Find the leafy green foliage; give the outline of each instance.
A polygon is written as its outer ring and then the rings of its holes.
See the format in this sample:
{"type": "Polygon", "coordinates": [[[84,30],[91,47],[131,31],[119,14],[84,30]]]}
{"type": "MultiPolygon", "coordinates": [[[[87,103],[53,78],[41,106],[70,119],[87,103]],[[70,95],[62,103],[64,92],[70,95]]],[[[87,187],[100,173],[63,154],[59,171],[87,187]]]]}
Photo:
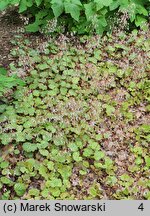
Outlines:
{"type": "MultiPolygon", "coordinates": [[[[92,37],[85,36],[78,39],[75,44],[54,38],[46,42],[46,46],[40,50],[40,44],[34,48],[31,41],[26,42],[25,38],[15,38],[14,48],[15,52],[11,52],[16,58],[15,64],[11,63],[10,70],[15,69],[16,74],[20,72],[29,74],[24,78],[26,85],[22,87],[17,85],[10,104],[0,104],[0,174],[0,199],[102,199],[106,196],[111,199],[149,199],[149,189],[150,185],[149,178],[150,159],[149,152],[149,136],[150,130],[148,118],[149,112],[149,60],[148,56],[149,44],[148,35],[134,32],[128,35],[120,34],[117,38],[107,34],[102,39],[98,36],[92,37]],[[28,57],[27,62],[22,61],[22,57],[28,57]],[[23,66],[28,62],[28,70],[23,66]]],[[[99,2],[98,9],[109,4],[112,1],[94,1],[99,2]]],[[[76,5],[81,6],[77,0],[76,5]]]]}
{"type": "MultiPolygon", "coordinates": [[[[30,32],[34,32],[39,31],[50,33],[54,31],[64,31],[59,28],[63,25],[70,31],[75,32],[79,34],[87,33],[87,34],[95,32],[98,34],[102,34],[105,31],[109,31],[109,18],[115,16],[116,18],[116,10],[122,13],[128,13],[128,17],[130,21],[130,23],[134,23],[136,27],[142,27],[148,20],[148,14],[150,6],[149,0],[142,1],[130,0],[125,1],[117,0],[108,0],[104,1],[100,0],[85,1],[75,0],[52,0],[48,1],[40,0],[26,0],[22,1],[18,0],[13,1],[7,0],[1,0],[0,5],[0,10],[3,10],[9,6],[18,4],[18,9],[19,13],[27,12],[33,16],[35,21],[26,26],[26,30],[30,32]]],[[[118,22],[121,22],[120,15],[119,13],[118,18],[118,22]]],[[[113,25],[117,25],[114,22],[113,25]]]]}
{"type": "Polygon", "coordinates": [[[24,81],[20,79],[16,76],[15,75],[10,77],[7,76],[7,70],[5,68],[1,67],[0,68],[0,96],[2,96],[4,92],[6,92],[7,89],[11,89],[13,87],[18,85],[23,86],[25,85],[24,81]]]}

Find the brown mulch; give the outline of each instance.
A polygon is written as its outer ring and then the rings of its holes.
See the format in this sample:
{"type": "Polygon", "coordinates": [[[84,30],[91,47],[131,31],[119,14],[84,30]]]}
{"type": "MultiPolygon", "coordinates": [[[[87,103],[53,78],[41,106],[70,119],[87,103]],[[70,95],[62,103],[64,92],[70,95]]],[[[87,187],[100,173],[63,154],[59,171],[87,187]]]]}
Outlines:
{"type": "Polygon", "coordinates": [[[20,18],[18,13],[14,10],[9,9],[9,10],[2,12],[0,12],[0,65],[6,68],[8,68],[8,67],[12,60],[9,55],[10,52],[13,46],[11,43],[11,41],[17,33],[18,29],[22,27],[23,24],[21,19],[20,18]]]}

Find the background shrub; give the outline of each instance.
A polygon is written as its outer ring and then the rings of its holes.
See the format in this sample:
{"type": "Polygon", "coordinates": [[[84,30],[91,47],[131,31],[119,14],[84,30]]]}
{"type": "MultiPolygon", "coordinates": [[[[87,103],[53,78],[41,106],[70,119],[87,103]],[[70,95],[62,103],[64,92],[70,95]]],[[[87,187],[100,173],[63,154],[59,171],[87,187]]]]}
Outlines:
{"type": "MultiPolygon", "coordinates": [[[[123,14],[127,15],[122,17],[125,19],[131,24],[137,27],[142,27],[144,23],[148,21],[149,12],[150,8],[150,0],[104,0],[106,1],[98,0],[43,0],[1,0],[0,5],[0,10],[3,10],[11,5],[17,5],[19,13],[24,13],[30,17],[30,24],[26,26],[26,31],[31,32],[35,32],[40,31],[48,33],[55,31],[72,31],[79,34],[90,33],[96,32],[97,34],[101,34],[105,31],[110,31],[111,29],[110,22],[111,18],[118,16],[118,23],[124,21],[120,18],[122,13],[123,14]],[[60,29],[60,26],[64,26],[65,27],[60,29]]],[[[115,19],[112,19],[113,25],[115,21],[116,23],[115,19]]]]}

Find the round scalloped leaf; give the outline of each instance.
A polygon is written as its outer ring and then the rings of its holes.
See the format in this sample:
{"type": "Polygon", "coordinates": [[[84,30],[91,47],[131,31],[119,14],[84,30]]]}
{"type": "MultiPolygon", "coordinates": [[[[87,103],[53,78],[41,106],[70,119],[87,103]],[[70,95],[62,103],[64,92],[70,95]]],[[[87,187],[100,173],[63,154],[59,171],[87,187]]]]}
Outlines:
{"type": "Polygon", "coordinates": [[[33,152],[37,150],[37,144],[27,142],[23,144],[23,150],[27,152],[33,152]]]}
{"type": "Polygon", "coordinates": [[[26,191],[26,187],[27,188],[25,184],[21,183],[17,183],[14,185],[14,189],[17,195],[19,196],[23,196],[26,191]]]}

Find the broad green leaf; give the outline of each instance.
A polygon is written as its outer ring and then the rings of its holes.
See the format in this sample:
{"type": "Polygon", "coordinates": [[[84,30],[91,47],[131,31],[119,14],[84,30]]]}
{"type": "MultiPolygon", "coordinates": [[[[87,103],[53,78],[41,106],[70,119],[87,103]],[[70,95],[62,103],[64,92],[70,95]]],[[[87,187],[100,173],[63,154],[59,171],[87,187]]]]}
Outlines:
{"type": "Polygon", "coordinates": [[[110,11],[112,11],[119,7],[120,3],[119,0],[115,1],[114,1],[109,5],[110,11]]]}
{"type": "Polygon", "coordinates": [[[27,11],[27,0],[20,0],[19,7],[19,13],[21,13],[25,11],[26,9],[27,11]]]}
{"type": "Polygon", "coordinates": [[[85,11],[86,19],[91,21],[91,20],[95,14],[94,5],[94,4],[95,3],[91,2],[87,4],[84,4],[85,11]]]}
{"type": "Polygon", "coordinates": [[[27,25],[25,28],[27,32],[37,32],[39,30],[39,26],[38,23],[35,22],[35,23],[27,25]]]}
{"type": "Polygon", "coordinates": [[[97,10],[99,10],[105,6],[107,6],[107,7],[111,5],[113,1],[114,0],[104,0],[106,1],[100,0],[94,0],[94,1],[96,4],[97,10]]]}
{"type": "Polygon", "coordinates": [[[6,8],[7,8],[10,3],[10,1],[8,0],[1,0],[0,5],[0,11],[5,9],[6,8]]]}
{"type": "Polygon", "coordinates": [[[147,21],[143,16],[137,15],[135,21],[136,26],[139,27],[140,26],[141,28],[143,24],[147,22],[147,21]]]}
{"type": "Polygon", "coordinates": [[[105,16],[103,15],[104,16],[99,16],[98,21],[98,27],[101,26],[106,27],[107,26],[107,22],[105,16]]]}
{"type": "Polygon", "coordinates": [[[145,16],[148,16],[148,12],[145,7],[139,4],[136,4],[136,13],[141,14],[145,16]]]}
{"type": "Polygon", "coordinates": [[[51,1],[52,5],[52,9],[55,16],[56,17],[58,17],[63,13],[64,9],[64,1],[62,0],[53,0],[51,1]]]}
{"type": "Polygon", "coordinates": [[[35,0],[37,6],[39,6],[42,2],[42,0],[35,0]]]}
{"type": "Polygon", "coordinates": [[[73,0],[70,2],[65,2],[64,4],[65,8],[65,12],[67,13],[71,13],[70,14],[74,20],[75,19],[77,21],[79,21],[80,11],[81,10],[80,1],[77,0],[73,1],[73,0]]]}

